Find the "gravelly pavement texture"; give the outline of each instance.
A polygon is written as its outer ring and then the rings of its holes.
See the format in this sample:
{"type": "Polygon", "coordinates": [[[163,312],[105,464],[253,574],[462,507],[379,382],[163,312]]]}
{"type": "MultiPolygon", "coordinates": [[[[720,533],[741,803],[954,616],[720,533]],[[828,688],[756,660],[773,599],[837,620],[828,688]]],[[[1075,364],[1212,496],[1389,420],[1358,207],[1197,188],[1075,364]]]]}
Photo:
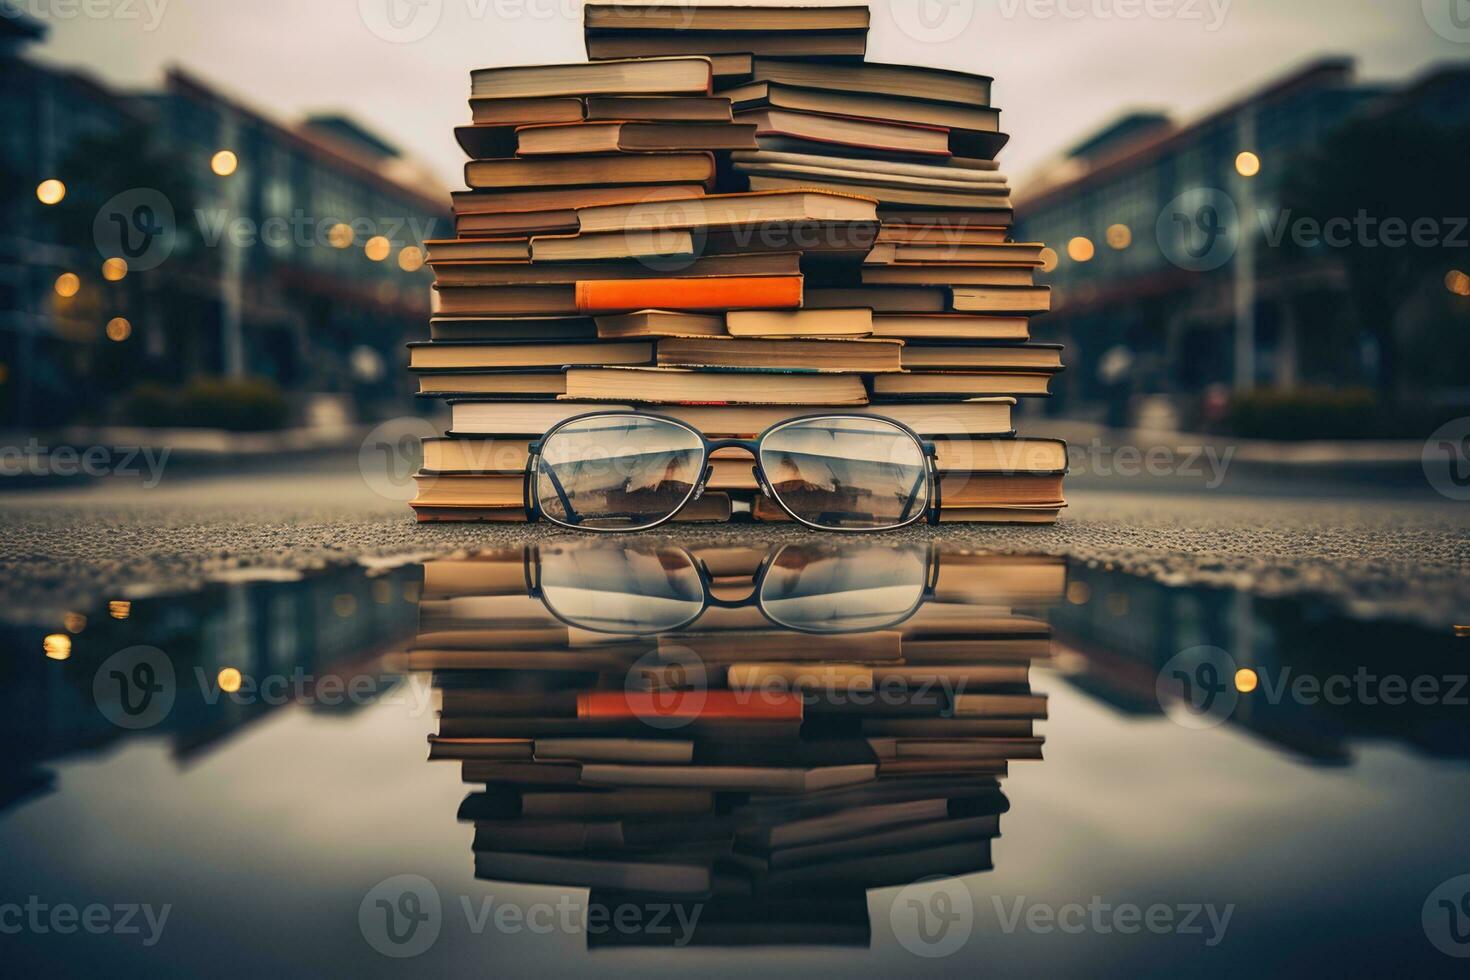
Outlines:
{"type": "MultiPolygon", "coordinates": [[[[0,495],[0,581],[7,619],[50,618],[56,609],[84,607],[100,599],[189,590],[208,580],[275,576],[283,570],[307,571],[340,564],[404,561],[531,540],[564,532],[516,525],[416,525],[404,503],[375,495],[356,473],[330,471],[304,476],[273,474],[186,480],[146,490],[127,485],[0,495]]],[[[1428,499],[1341,501],[1186,494],[1114,493],[1092,490],[1072,493],[1072,506],[1057,527],[949,526],[901,533],[980,551],[1058,555],[1172,583],[1218,585],[1271,595],[1313,593],[1335,598],[1364,615],[1398,614],[1439,626],[1470,621],[1470,505],[1428,499]]],[[[670,533],[686,543],[787,541],[811,534],[786,527],[685,526],[670,533]]]]}

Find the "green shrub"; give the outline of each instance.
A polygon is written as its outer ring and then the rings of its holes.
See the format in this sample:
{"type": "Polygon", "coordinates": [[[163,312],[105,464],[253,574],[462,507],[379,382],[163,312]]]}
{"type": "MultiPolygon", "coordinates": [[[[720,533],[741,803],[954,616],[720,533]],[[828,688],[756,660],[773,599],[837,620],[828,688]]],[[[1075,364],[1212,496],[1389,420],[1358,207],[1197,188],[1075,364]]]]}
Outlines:
{"type": "Polygon", "coordinates": [[[132,424],[157,427],[213,428],[233,431],[259,431],[281,429],[290,422],[291,410],[287,398],[275,384],[263,379],[197,378],[180,387],[168,387],[155,383],[144,383],[134,388],[124,400],[121,415],[132,424]]]}

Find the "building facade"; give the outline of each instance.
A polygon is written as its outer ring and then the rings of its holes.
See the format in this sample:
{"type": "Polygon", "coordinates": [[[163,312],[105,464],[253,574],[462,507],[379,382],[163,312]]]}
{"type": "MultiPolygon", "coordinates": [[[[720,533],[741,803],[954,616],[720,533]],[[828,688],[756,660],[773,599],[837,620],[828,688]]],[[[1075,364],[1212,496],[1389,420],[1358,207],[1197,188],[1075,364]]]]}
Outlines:
{"type": "Polygon", "coordinates": [[[1281,247],[1276,225],[1282,217],[1281,194],[1291,163],[1311,153],[1332,131],[1366,112],[1417,114],[1438,124],[1464,124],[1470,101],[1470,68],[1437,71],[1404,88],[1357,82],[1351,60],[1322,59],[1183,126],[1158,113],[1131,113],[1086,140],[1029,182],[1017,199],[1017,240],[1049,242],[1057,254],[1044,280],[1053,286],[1053,312],[1036,324],[1038,339],[1065,343],[1073,369],[1060,379],[1050,413],[1103,418],[1118,426],[1139,421],[1140,402],[1160,406],[1176,425],[1197,424],[1210,399],[1262,387],[1292,389],[1304,385],[1372,385],[1375,352],[1369,339],[1330,348],[1306,342],[1312,322],[1352,316],[1340,261],[1329,249],[1297,250],[1281,247]]]}
{"type": "Polygon", "coordinates": [[[284,125],[194,76],[173,70],[156,92],[119,92],[78,73],[43,66],[25,58],[25,46],[42,38],[41,28],[24,19],[5,17],[0,73],[8,97],[0,104],[0,168],[7,190],[0,204],[0,426],[35,427],[74,421],[104,422],[138,382],[177,387],[198,378],[255,378],[286,393],[298,422],[324,400],[362,418],[402,406],[406,390],[403,344],[426,334],[431,277],[423,265],[423,240],[453,235],[446,196],[435,180],[382,140],[341,116],[284,125]]]}

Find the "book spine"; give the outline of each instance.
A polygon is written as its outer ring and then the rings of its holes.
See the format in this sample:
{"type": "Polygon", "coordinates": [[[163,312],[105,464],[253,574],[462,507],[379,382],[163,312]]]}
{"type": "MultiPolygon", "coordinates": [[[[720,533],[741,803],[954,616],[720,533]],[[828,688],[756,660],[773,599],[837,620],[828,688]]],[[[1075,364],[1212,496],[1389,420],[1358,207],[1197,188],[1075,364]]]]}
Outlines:
{"type": "Polygon", "coordinates": [[[803,700],[796,695],[763,693],[758,697],[738,692],[709,690],[690,692],[593,691],[579,693],[577,702],[578,718],[590,720],[656,719],[660,721],[729,720],[737,721],[802,720],[804,712],[803,700]]]}
{"type": "Polygon", "coordinates": [[[592,314],[626,313],[644,309],[658,309],[695,312],[721,312],[731,309],[797,309],[802,304],[803,280],[800,276],[740,277],[707,279],[582,280],[575,284],[575,299],[577,312],[592,314]]]}

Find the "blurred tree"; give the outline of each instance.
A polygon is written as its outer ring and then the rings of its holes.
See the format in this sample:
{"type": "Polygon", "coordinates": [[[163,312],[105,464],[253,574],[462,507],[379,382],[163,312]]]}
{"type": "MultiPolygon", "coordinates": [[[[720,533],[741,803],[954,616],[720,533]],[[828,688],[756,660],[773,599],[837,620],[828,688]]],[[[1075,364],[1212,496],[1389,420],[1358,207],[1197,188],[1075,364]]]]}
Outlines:
{"type": "Polygon", "coordinates": [[[1441,127],[1425,121],[1387,113],[1354,119],[1331,133],[1313,152],[1294,161],[1284,179],[1280,204],[1293,223],[1308,217],[1326,229],[1328,221],[1349,222],[1345,245],[1317,245],[1307,251],[1333,254],[1342,264],[1359,327],[1375,340],[1378,348],[1377,389],[1386,403],[1396,403],[1401,390],[1401,343],[1396,323],[1402,310],[1425,288],[1434,288],[1457,258],[1463,260],[1465,249],[1449,239],[1456,234],[1462,243],[1469,231],[1460,224],[1470,212],[1470,184],[1464,162],[1470,158],[1470,129],[1441,127]],[[1394,244],[1385,244],[1385,222],[1389,222],[1394,244]]]}

